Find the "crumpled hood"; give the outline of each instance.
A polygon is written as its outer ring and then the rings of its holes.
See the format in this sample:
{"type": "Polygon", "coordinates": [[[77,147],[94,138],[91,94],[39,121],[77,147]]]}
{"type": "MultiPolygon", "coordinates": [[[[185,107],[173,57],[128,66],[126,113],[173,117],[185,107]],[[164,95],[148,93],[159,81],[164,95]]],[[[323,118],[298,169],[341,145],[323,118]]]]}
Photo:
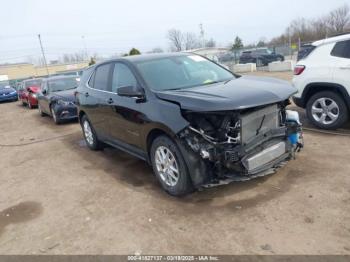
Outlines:
{"type": "Polygon", "coordinates": [[[75,101],[75,97],[74,94],[76,89],[73,89],[69,90],[62,91],[56,92],[54,92],[54,96],[59,99],[61,99],[65,101],[75,101]]]}
{"type": "Polygon", "coordinates": [[[158,91],[155,94],[161,99],[174,102],[179,103],[182,109],[203,112],[215,111],[234,110],[244,109],[279,102],[287,99],[298,90],[286,81],[273,78],[250,76],[242,76],[225,84],[221,83],[180,90],[158,91]]]}

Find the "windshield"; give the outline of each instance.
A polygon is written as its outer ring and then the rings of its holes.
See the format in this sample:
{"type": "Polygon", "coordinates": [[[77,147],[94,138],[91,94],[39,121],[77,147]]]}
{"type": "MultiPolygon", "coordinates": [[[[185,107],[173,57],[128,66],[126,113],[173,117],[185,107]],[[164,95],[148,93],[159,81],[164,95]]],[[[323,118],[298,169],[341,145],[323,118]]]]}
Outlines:
{"type": "Polygon", "coordinates": [[[206,85],[230,80],[235,77],[232,73],[222,68],[216,64],[200,56],[194,55],[170,57],[138,62],[136,64],[141,74],[152,90],[166,90],[183,89],[202,85],[206,85]]]}
{"type": "Polygon", "coordinates": [[[78,78],[76,77],[72,78],[67,78],[51,80],[48,81],[48,85],[50,90],[50,92],[57,92],[66,90],[75,89],[78,85],[78,78]]]}
{"type": "Polygon", "coordinates": [[[25,88],[31,87],[33,86],[40,87],[41,85],[42,80],[40,79],[37,79],[33,80],[25,81],[25,88]]]}
{"type": "Polygon", "coordinates": [[[0,89],[8,88],[10,85],[8,81],[0,81],[0,89]]]}

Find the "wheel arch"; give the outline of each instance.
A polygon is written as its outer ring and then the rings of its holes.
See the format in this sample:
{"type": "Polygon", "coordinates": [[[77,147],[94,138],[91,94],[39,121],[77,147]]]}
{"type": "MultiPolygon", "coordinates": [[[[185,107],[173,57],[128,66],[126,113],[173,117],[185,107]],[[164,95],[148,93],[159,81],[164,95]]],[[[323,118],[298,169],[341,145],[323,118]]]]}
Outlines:
{"type": "Polygon", "coordinates": [[[346,103],[348,110],[350,110],[350,97],[345,87],[341,85],[333,83],[309,83],[305,88],[302,95],[302,106],[305,108],[308,101],[313,95],[319,92],[325,91],[329,91],[337,93],[339,95],[344,98],[344,102],[346,103]]]}
{"type": "Polygon", "coordinates": [[[83,110],[79,110],[78,117],[79,123],[81,123],[81,120],[84,115],[86,115],[86,114],[83,110]]]}
{"type": "Polygon", "coordinates": [[[174,134],[169,130],[168,129],[161,126],[157,126],[149,130],[146,136],[144,147],[145,147],[147,154],[147,159],[150,164],[150,152],[153,141],[158,137],[162,135],[164,135],[168,137],[173,140],[175,140],[175,134],[174,134]]]}

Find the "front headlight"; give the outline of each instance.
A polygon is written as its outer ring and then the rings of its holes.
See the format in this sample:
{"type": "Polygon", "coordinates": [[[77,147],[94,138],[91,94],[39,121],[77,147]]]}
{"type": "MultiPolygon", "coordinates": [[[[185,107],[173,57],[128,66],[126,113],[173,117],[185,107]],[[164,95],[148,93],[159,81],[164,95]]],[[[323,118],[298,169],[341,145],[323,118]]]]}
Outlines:
{"type": "Polygon", "coordinates": [[[14,91],[9,94],[11,95],[16,94],[16,91],[14,91]]]}

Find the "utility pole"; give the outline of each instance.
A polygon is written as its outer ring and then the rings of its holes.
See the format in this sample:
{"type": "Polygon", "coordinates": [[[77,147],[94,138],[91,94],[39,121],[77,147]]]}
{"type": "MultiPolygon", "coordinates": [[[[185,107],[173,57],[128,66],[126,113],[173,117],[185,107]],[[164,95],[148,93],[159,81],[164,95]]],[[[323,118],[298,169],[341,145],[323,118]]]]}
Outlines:
{"type": "Polygon", "coordinates": [[[204,49],[205,45],[205,34],[202,22],[200,25],[199,23],[200,32],[200,36],[202,44],[201,42],[201,44],[204,49]]]}
{"type": "Polygon", "coordinates": [[[47,62],[45,55],[44,50],[41,39],[41,35],[39,34],[38,33],[38,37],[41,49],[42,55],[44,60],[45,68],[46,66],[47,75],[51,75],[49,73],[47,62]]]}

